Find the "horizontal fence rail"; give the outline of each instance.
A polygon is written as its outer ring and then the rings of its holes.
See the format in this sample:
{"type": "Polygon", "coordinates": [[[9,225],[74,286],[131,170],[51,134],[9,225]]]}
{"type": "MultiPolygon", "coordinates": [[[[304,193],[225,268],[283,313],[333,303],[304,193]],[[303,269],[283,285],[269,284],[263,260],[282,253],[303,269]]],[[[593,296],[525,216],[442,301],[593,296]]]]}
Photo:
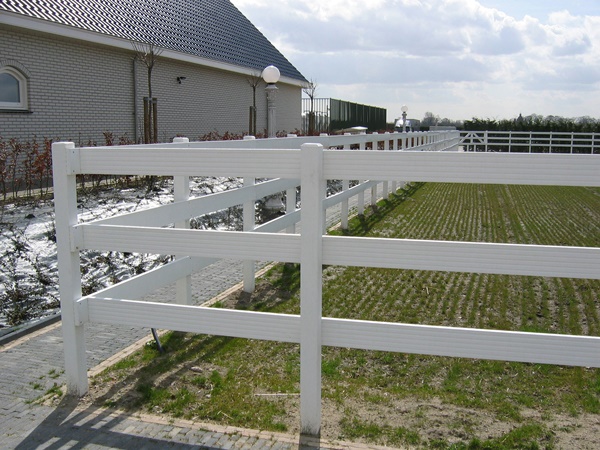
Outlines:
{"type": "Polygon", "coordinates": [[[339,202],[347,215],[349,197],[362,196],[368,188],[374,197],[381,179],[387,196],[390,180],[475,183],[600,186],[600,159],[597,155],[531,154],[496,154],[459,151],[459,132],[438,133],[411,133],[256,140],[220,143],[189,143],[185,141],[164,145],[94,148],[76,148],[70,143],[54,143],[53,153],[60,288],[68,392],[81,395],[88,391],[83,326],[87,322],[131,325],[301,344],[301,420],[303,433],[318,435],[320,429],[321,349],[323,345],[433,355],[600,367],[600,337],[559,335],[375,322],[322,317],[322,264],[410,269],[600,279],[600,248],[325,236],[324,211],[339,202]],[[291,315],[216,309],[191,305],[189,276],[219,258],[301,263],[301,315],[291,315]],[[82,224],[78,222],[75,176],[81,173],[174,176],[175,203],[143,211],[82,224]],[[175,261],[85,297],[81,293],[79,251],[85,249],[153,253],[175,256],[175,261]],[[240,204],[249,205],[252,217],[245,215],[244,231],[212,231],[188,229],[185,222],[196,216],[240,204]],[[190,175],[211,175],[244,177],[244,188],[188,200],[186,187],[190,175]],[[284,191],[289,199],[286,215],[257,227],[253,224],[254,200],[284,191]],[[177,285],[177,304],[156,303],[139,300],[157,288],[173,283],[177,285]],[[327,197],[325,187],[326,180],[343,180],[343,191],[327,197]],[[296,190],[299,185],[301,194],[300,210],[296,209],[296,190]],[[349,180],[363,180],[350,189],[349,180]],[[256,185],[255,178],[272,178],[256,185]]]}
{"type": "Polygon", "coordinates": [[[598,349],[600,351],[600,339],[593,337],[472,329],[453,327],[431,326],[348,320],[323,318],[323,341],[324,345],[371,350],[390,351],[443,356],[566,365],[593,367],[599,367],[598,349]]]}
{"type": "Polygon", "coordinates": [[[526,153],[558,153],[581,154],[600,154],[600,134],[594,133],[554,132],[514,131],[461,131],[461,144],[465,151],[480,152],[503,152],[526,153]]]}
{"type": "MultiPolygon", "coordinates": [[[[600,278],[600,248],[591,248],[469,242],[339,237],[323,237],[323,264],[403,269],[433,270],[556,277],[561,276],[573,278],[600,278]]],[[[225,259],[250,259],[296,263],[301,262],[301,241],[299,235],[287,235],[276,233],[262,233],[112,226],[81,225],[76,227],[81,242],[76,248],[160,254],[182,254],[198,257],[210,256],[225,259]]]]}
{"type": "Polygon", "coordinates": [[[173,203],[104,219],[96,220],[95,225],[155,226],[161,226],[209,213],[241,204],[249,200],[253,201],[290,188],[294,188],[299,185],[299,180],[285,180],[277,179],[228,191],[205,195],[201,197],[173,203]]]}
{"type": "MultiPolygon", "coordinates": [[[[456,357],[475,358],[522,362],[598,367],[599,340],[594,337],[472,329],[455,327],[427,326],[329,318],[322,318],[323,345],[350,348],[456,357]]],[[[230,310],[180,305],[170,305],[95,297],[86,302],[88,320],[117,325],[163,328],[205,334],[296,343],[300,343],[301,331],[300,316],[230,310]]]]}
{"type": "MultiPolygon", "coordinates": [[[[479,183],[572,185],[576,182],[588,186],[599,186],[598,158],[594,155],[580,155],[576,158],[563,154],[547,155],[543,160],[532,154],[517,154],[509,158],[503,154],[491,154],[419,152],[362,152],[325,150],[324,161],[325,179],[399,179],[425,181],[479,183]]],[[[135,155],[115,161],[108,161],[105,149],[80,150],[87,155],[81,165],[83,171],[101,174],[131,175],[139,172],[139,167],[145,167],[153,175],[163,175],[171,173],[179,177],[196,170],[201,175],[275,178],[276,173],[283,173],[285,178],[297,180],[300,176],[300,157],[298,151],[289,150],[243,151],[228,149],[203,149],[201,160],[197,150],[170,148],[168,162],[160,162],[167,150],[158,151],[154,149],[136,150],[135,155]],[[259,167],[257,160],[266,161],[270,163],[265,167],[259,167]]],[[[116,158],[122,154],[120,150],[112,155],[116,158]]]]}

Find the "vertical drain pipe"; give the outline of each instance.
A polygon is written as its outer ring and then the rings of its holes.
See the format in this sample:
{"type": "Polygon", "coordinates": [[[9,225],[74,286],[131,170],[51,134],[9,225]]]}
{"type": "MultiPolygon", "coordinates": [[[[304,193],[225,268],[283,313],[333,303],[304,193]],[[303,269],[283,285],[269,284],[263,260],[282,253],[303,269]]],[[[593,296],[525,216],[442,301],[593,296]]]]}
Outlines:
{"type": "Polygon", "coordinates": [[[137,55],[135,55],[132,61],[133,90],[133,117],[134,123],[133,127],[134,131],[133,135],[134,137],[134,143],[137,144],[138,142],[138,133],[137,129],[138,119],[138,113],[137,90],[137,69],[136,65],[137,55]]]}

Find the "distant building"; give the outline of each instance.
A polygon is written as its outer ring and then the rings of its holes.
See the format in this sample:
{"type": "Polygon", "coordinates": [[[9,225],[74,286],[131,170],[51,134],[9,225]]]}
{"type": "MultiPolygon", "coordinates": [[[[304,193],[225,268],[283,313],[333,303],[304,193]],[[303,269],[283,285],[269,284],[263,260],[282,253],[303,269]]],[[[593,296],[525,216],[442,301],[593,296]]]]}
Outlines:
{"type": "MultiPolygon", "coordinates": [[[[307,80],[248,20],[229,0],[157,0],[153,2],[129,0],[12,0],[0,2],[0,134],[4,139],[59,138],[85,144],[92,140],[103,144],[103,132],[110,132],[116,137],[126,135],[131,139],[139,139],[142,132],[143,98],[148,96],[147,68],[135,56],[133,42],[156,45],[162,52],[152,73],[152,90],[158,104],[158,137],[162,142],[179,134],[194,139],[212,131],[241,133],[249,129],[249,108],[253,102],[253,90],[247,79],[261,72],[264,67],[274,64],[282,74],[277,95],[277,129],[291,132],[302,127],[301,108],[302,86],[307,80]]],[[[256,90],[257,130],[266,129],[266,99],[263,82],[256,90]]]]}

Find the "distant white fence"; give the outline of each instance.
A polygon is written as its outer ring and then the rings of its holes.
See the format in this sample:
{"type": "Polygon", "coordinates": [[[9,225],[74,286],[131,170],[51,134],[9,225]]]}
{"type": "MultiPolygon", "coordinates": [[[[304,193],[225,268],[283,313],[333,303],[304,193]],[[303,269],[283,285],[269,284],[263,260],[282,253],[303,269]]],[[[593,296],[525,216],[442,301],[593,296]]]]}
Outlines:
{"type": "Polygon", "coordinates": [[[594,133],[554,132],[538,132],[528,131],[524,132],[510,131],[461,131],[461,144],[465,151],[486,152],[515,152],[538,153],[560,153],[583,154],[600,154],[600,134],[594,133]]]}
{"type": "Polygon", "coordinates": [[[53,158],[60,287],[68,393],[81,395],[88,391],[84,342],[84,323],[93,322],[158,328],[208,334],[299,343],[301,351],[301,432],[318,436],[321,424],[321,349],[323,345],[409,353],[596,367],[600,367],[600,337],[500,331],[352,320],[322,317],[322,265],[335,265],[600,279],[600,248],[324,236],[325,196],[325,180],[395,180],[470,183],[600,186],[600,158],[595,155],[470,153],[455,151],[459,142],[458,132],[451,132],[257,140],[120,147],[75,148],[73,143],[54,143],[53,158]],[[301,263],[301,312],[299,316],[191,306],[189,275],[217,258],[301,263]],[[75,175],[87,173],[121,175],[169,175],[175,178],[175,203],[114,218],[78,224],[75,175]],[[259,230],[236,232],[185,229],[187,219],[232,204],[250,203],[266,194],[292,188],[299,182],[301,189],[301,211],[293,211],[259,230]],[[79,250],[90,249],[176,255],[176,261],[86,297],[82,297],[79,264],[79,250]],[[187,200],[188,176],[230,176],[248,179],[245,188],[213,196],[187,200]],[[176,281],[178,288],[177,305],[139,301],[146,293],[176,281]],[[301,233],[275,233],[292,226],[300,217],[301,233]],[[268,183],[252,185],[255,178],[273,179],[268,183]],[[391,151],[364,151],[368,147],[391,151]]]}

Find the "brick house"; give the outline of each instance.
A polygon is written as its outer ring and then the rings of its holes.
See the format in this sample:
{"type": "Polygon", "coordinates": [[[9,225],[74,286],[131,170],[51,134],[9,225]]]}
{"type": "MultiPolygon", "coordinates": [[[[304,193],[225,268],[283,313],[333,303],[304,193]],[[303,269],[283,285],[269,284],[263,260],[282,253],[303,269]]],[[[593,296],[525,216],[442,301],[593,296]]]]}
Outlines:
{"type": "MultiPolygon", "coordinates": [[[[158,102],[158,136],[160,141],[167,141],[178,135],[196,139],[211,131],[239,133],[248,131],[249,109],[253,101],[253,90],[248,79],[272,64],[279,68],[281,75],[277,97],[277,130],[293,131],[301,128],[301,106],[302,86],[307,80],[249,21],[229,0],[156,0],[152,2],[135,0],[7,0],[0,3],[0,135],[5,139],[58,138],[85,145],[90,141],[104,143],[103,131],[137,140],[143,135],[143,98],[149,95],[147,68],[136,56],[133,42],[154,44],[161,52],[152,73],[152,91],[158,102]]],[[[266,129],[267,112],[264,85],[262,81],[256,90],[257,130],[266,129]]]]}

